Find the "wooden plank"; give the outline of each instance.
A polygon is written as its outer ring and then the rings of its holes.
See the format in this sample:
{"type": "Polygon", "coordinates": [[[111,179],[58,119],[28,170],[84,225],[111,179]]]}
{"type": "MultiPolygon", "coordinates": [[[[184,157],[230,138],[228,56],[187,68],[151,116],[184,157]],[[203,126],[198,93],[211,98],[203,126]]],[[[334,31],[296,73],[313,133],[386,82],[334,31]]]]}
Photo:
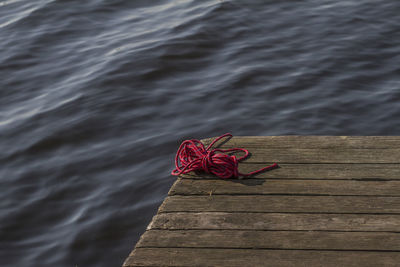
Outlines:
{"type": "Polygon", "coordinates": [[[190,212],[178,212],[176,213],[161,213],[156,215],[148,227],[148,229],[159,229],[182,230],[188,229],[229,230],[295,230],[318,231],[316,230],[337,231],[371,231],[378,232],[383,231],[400,232],[400,215],[394,215],[358,214],[305,214],[271,213],[238,213],[216,212],[200,212],[196,213],[190,212]]]}
{"type": "MultiPolygon", "coordinates": [[[[292,148],[307,149],[331,149],[338,148],[377,149],[396,148],[400,148],[400,139],[396,136],[236,136],[225,142],[222,140],[215,145],[223,144],[220,148],[226,148],[243,147],[249,149],[253,148],[264,147],[267,149],[275,148],[280,149],[292,148]]],[[[201,140],[204,144],[208,144],[215,139],[215,137],[201,140]]]]}
{"type": "Polygon", "coordinates": [[[400,251],[400,233],[376,232],[337,232],[315,231],[251,231],[229,230],[178,230],[174,231],[164,230],[148,230],[142,237],[136,247],[181,247],[204,248],[235,248],[278,249],[312,249],[335,250],[343,250],[400,251]]]}
{"type": "MultiPolygon", "coordinates": [[[[244,162],[251,163],[269,163],[273,162],[282,163],[326,163],[370,163],[368,164],[377,163],[400,163],[400,149],[396,148],[380,149],[300,149],[294,148],[274,149],[263,147],[258,147],[250,150],[251,156],[244,162]]],[[[243,154],[238,153],[238,157],[243,154]]]]}
{"type": "Polygon", "coordinates": [[[361,266],[365,267],[388,266],[397,266],[400,261],[400,253],[396,252],[376,252],[354,251],[318,251],[296,250],[271,250],[249,249],[203,249],[181,248],[137,248],[124,263],[124,267],[131,266],[227,266],[231,267],[254,266],[331,266],[335,267],[340,266],[361,266]]]}
{"type": "Polygon", "coordinates": [[[185,179],[179,178],[169,191],[169,196],[178,195],[221,195],[225,194],[232,195],[246,195],[255,194],[272,195],[276,194],[301,195],[360,195],[383,196],[400,196],[400,181],[365,181],[343,180],[282,180],[260,179],[245,179],[241,180],[235,179],[231,179],[225,180],[221,179],[207,180],[185,179]]]}
{"type": "Polygon", "coordinates": [[[280,212],[291,213],[295,212],[316,213],[364,213],[387,214],[400,214],[400,197],[352,196],[294,196],[276,195],[272,196],[268,195],[237,195],[233,196],[229,195],[214,195],[210,196],[171,196],[167,197],[159,209],[159,212],[233,212],[280,212]]]}
{"type": "MultiPolygon", "coordinates": [[[[280,163],[280,168],[269,171],[257,175],[253,178],[294,179],[387,179],[400,180],[400,164],[288,164],[280,163]]],[[[264,163],[249,163],[245,162],[239,164],[239,172],[247,173],[261,168],[267,165],[264,163]]],[[[198,174],[190,173],[191,174],[184,175],[183,178],[198,179],[211,178],[215,178],[215,176],[203,173],[198,174]]]]}
{"type": "MultiPolygon", "coordinates": [[[[300,136],[272,136],[268,137],[234,137],[226,142],[222,142],[220,148],[242,147],[250,150],[252,157],[248,158],[246,162],[257,163],[271,162],[290,163],[400,163],[400,139],[395,137],[354,137],[300,136]]],[[[207,145],[212,138],[201,140],[207,145]]]]}

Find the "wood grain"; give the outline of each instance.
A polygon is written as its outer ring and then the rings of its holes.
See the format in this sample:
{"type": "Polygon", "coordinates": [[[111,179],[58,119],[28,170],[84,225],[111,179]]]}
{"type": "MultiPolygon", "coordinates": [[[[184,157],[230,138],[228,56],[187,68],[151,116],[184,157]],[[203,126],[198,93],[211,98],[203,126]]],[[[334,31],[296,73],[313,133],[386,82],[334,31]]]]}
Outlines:
{"type": "Polygon", "coordinates": [[[400,181],[365,181],[343,180],[289,180],[257,179],[242,179],[244,180],[232,179],[225,180],[219,179],[208,180],[192,179],[184,179],[180,178],[174,183],[169,192],[169,196],[178,195],[260,195],[258,194],[267,195],[283,194],[294,195],[359,195],[365,196],[367,195],[376,196],[400,196],[400,181]]]}
{"type": "MultiPolygon", "coordinates": [[[[268,162],[289,163],[400,163],[400,142],[398,138],[390,137],[352,137],[296,136],[285,136],[283,137],[235,137],[226,142],[222,142],[221,148],[243,147],[250,150],[251,156],[245,161],[251,163],[263,163],[268,162]]],[[[211,139],[204,139],[203,142],[208,144],[211,139]]]]}
{"type": "Polygon", "coordinates": [[[302,266],[306,267],[311,266],[344,266],[348,267],[359,266],[365,267],[388,266],[397,266],[400,261],[400,253],[396,252],[377,252],[343,251],[318,251],[296,250],[268,250],[246,249],[203,249],[181,248],[138,248],[133,253],[125,262],[123,266],[223,266],[234,267],[251,266],[302,266]]]}
{"type": "MultiPolygon", "coordinates": [[[[285,149],[289,148],[310,149],[334,149],[339,148],[372,149],[400,148],[399,136],[297,136],[235,136],[226,142],[223,142],[228,139],[220,140],[215,146],[221,145],[220,148],[226,148],[243,147],[249,149],[264,147],[267,149],[285,149]]],[[[216,137],[203,139],[200,141],[207,145],[216,138],[216,137]]]]}
{"type": "Polygon", "coordinates": [[[276,195],[272,196],[264,195],[213,195],[209,196],[171,196],[167,197],[159,209],[159,213],[168,212],[242,212],[263,212],[268,213],[275,212],[294,213],[292,212],[313,213],[351,213],[355,214],[360,213],[391,214],[400,214],[400,197],[351,196],[288,196],[276,195]]]}
{"type": "Polygon", "coordinates": [[[303,249],[336,250],[357,250],[380,251],[400,251],[400,233],[378,232],[337,232],[315,231],[266,231],[232,230],[178,230],[174,231],[166,230],[150,230],[145,232],[136,247],[178,247],[182,248],[186,247],[191,248],[235,248],[258,249],[303,249]]]}
{"type": "MultiPolygon", "coordinates": [[[[340,164],[357,163],[369,164],[378,163],[385,163],[400,164],[400,148],[376,149],[343,149],[339,148],[335,149],[303,149],[297,148],[275,149],[261,147],[257,147],[250,150],[251,156],[244,162],[251,163],[266,163],[268,164],[272,162],[281,163],[295,163],[299,164],[320,163],[342,163],[340,164]]],[[[238,156],[243,155],[239,153],[238,156]]]]}
{"type": "MultiPolygon", "coordinates": [[[[291,164],[279,163],[280,168],[258,174],[253,178],[295,179],[365,179],[369,180],[374,179],[386,179],[400,180],[400,164],[291,164]]],[[[239,163],[239,172],[247,173],[261,168],[273,162],[263,163],[239,163]]],[[[197,174],[193,173],[181,176],[184,178],[196,179],[213,178],[217,177],[203,173],[197,174]]]]}
{"type": "Polygon", "coordinates": [[[222,230],[273,230],[330,231],[371,231],[378,232],[383,231],[396,232],[400,232],[400,215],[351,214],[305,214],[271,213],[248,213],[244,212],[240,213],[214,212],[178,212],[176,213],[161,213],[156,215],[148,227],[148,229],[181,230],[193,229],[222,230]]]}

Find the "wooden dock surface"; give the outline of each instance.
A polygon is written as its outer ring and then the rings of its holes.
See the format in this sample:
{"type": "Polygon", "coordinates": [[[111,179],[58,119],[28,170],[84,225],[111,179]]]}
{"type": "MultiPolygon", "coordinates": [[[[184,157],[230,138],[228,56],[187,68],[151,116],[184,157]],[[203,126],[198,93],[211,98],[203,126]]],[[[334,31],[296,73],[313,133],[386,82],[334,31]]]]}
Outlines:
{"type": "MultiPolygon", "coordinates": [[[[208,175],[186,175],[177,179],[156,215],[123,266],[333,266],[400,266],[400,137],[371,136],[367,137],[321,136],[273,136],[267,137],[234,137],[220,147],[225,148],[239,147],[249,149],[251,157],[239,165],[240,172],[248,172],[276,162],[281,167],[244,180],[234,179],[224,180],[208,175]]],[[[203,143],[210,143],[212,139],[204,139],[203,143]]]]}

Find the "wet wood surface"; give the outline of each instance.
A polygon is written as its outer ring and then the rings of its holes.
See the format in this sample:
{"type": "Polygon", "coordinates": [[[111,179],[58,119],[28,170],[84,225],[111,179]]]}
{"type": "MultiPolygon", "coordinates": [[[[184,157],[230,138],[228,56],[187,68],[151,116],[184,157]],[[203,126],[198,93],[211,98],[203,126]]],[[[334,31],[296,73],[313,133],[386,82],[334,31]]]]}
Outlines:
{"type": "MultiPolygon", "coordinates": [[[[247,179],[233,179],[223,180],[207,174],[191,173],[178,178],[144,234],[123,264],[127,266],[399,266],[400,258],[400,137],[387,136],[354,137],[338,136],[273,136],[267,137],[235,137],[217,144],[220,148],[242,147],[251,151],[251,157],[239,165],[240,172],[249,172],[275,162],[281,167],[247,179]]],[[[206,145],[214,139],[210,138],[202,140],[206,145]]]]}

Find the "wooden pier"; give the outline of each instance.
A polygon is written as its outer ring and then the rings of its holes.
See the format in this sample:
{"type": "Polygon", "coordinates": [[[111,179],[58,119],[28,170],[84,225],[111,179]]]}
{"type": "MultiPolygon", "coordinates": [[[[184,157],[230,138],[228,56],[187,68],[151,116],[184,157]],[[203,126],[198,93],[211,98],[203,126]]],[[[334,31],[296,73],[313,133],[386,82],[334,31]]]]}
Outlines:
{"type": "MultiPolygon", "coordinates": [[[[126,260],[123,266],[336,266],[400,266],[400,137],[371,136],[367,137],[323,136],[272,136],[266,137],[235,137],[224,143],[221,148],[239,147],[248,149],[253,155],[238,166],[241,172],[249,172],[275,162],[281,167],[244,180],[235,179],[223,180],[209,175],[188,175],[178,178],[135,248],[126,260]]],[[[212,139],[204,139],[203,143],[210,143],[212,139]]]]}

